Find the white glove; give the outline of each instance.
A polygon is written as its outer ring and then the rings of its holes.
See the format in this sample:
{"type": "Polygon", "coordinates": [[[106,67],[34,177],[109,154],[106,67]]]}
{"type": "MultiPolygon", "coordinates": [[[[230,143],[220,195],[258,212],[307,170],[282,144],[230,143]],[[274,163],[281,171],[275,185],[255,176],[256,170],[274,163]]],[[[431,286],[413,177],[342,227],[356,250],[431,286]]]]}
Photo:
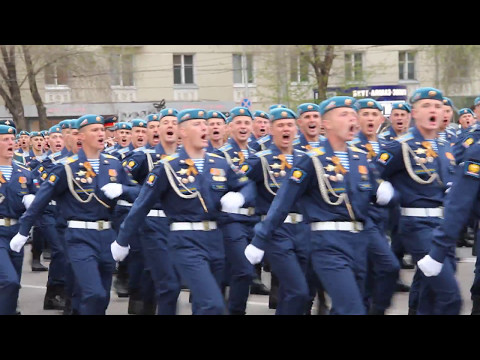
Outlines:
{"type": "Polygon", "coordinates": [[[262,260],[264,255],[264,251],[258,248],[251,244],[249,244],[245,249],[244,253],[249,262],[253,265],[260,263],[262,260]]]}
{"type": "Polygon", "coordinates": [[[222,211],[227,212],[234,212],[236,211],[243,206],[245,202],[245,198],[244,197],[241,193],[237,192],[229,192],[223,196],[220,200],[222,207],[222,211]]]}
{"type": "Polygon", "coordinates": [[[428,255],[427,255],[416,263],[419,269],[423,272],[425,276],[429,277],[436,276],[441,272],[444,263],[440,263],[435,260],[428,255]]]}
{"type": "Polygon", "coordinates": [[[392,198],[394,194],[394,189],[390,182],[386,181],[383,181],[379,186],[377,190],[376,197],[377,195],[377,204],[382,205],[387,205],[390,201],[392,198]]]}
{"type": "Polygon", "coordinates": [[[445,195],[446,194],[450,191],[450,189],[453,184],[452,182],[449,182],[446,184],[447,188],[445,191],[445,195]]]}
{"type": "Polygon", "coordinates": [[[123,261],[127,256],[129,252],[129,246],[125,247],[124,246],[120,246],[115,240],[111,245],[111,250],[112,256],[115,261],[123,261]]]}
{"type": "Polygon", "coordinates": [[[34,201],[35,197],[35,195],[31,194],[26,194],[28,195],[24,195],[22,199],[22,203],[23,203],[26,209],[28,209],[33,201],[34,201]]]}
{"type": "Polygon", "coordinates": [[[11,239],[10,244],[10,246],[11,250],[16,252],[19,253],[27,241],[28,240],[28,236],[24,236],[19,233],[18,233],[11,239]]]}
{"type": "Polygon", "coordinates": [[[109,183],[105,185],[101,188],[101,189],[109,199],[113,199],[119,197],[123,192],[122,184],[114,183],[109,183]]]}

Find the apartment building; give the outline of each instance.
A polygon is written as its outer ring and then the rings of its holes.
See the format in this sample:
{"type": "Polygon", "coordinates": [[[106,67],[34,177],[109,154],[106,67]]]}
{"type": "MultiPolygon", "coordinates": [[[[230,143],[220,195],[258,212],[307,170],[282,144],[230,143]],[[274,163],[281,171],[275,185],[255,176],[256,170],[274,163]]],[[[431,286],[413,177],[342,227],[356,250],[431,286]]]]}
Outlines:
{"type": "MultiPolygon", "coordinates": [[[[52,124],[64,119],[78,117],[86,113],[94,113],[109,116],[115,115],[123,122],[157,112],[163,106],[181,109],[197,107],[209,110],[227,111],[235,106],[248,105],[254,110],[267,110],[272,103],[283,103],[293,108],[300,103],[319,100],[313,68],[308,62],[309,45],[101,45],[71,46],[62,50],[64,55],[55,58],[51,44],[46,54],[37,48],[36,55],[44,57],[45,68],[37,76],[38,86],[52,124]]],[[[334,56],[326,95],[345,94],[357,97],[373,97],[385,103],[388,115],[388,103],[406,100],[416,88],[426,86],[438,87],[453,99],[458,108],[471,105],[480,92],[480,85],[472,72],[473,64],[456,64],[455,68],[463,70],[447,78],[441,65],[446,56],[426,45],[335,45],[334,56]]],[[[38,130],[37,111],[27,85],[22,87],[25,117],[29,120],[30,130],[38,130]]],[[[8,112],[0,99],[0,118],[12,118],[8,112]]]]}

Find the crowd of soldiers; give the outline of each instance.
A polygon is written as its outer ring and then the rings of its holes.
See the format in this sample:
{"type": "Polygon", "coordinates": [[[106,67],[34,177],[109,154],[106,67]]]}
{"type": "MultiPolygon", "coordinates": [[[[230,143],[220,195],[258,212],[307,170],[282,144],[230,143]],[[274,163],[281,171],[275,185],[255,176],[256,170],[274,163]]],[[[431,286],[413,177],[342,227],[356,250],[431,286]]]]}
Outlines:
{"type": "MultiPolygon", "coordinates": [[[[225,113],[215,110],[166,108],[155,114],[125,122],[92,114],[62,121],[45,132],[18,131],[9,119],[0,124],[0,314],[19,314],[18,301],[25,243],[32,242],[32,271],[48,271],[44,310],[62,310],[64,314],[104,315],[108,307],[112,285],[119,297],[128,297],[128,314],[176,315],[180,290],[189,289],[193,315],[245,315],[249,294],[269,295],[269,307],[278,315],[310,315],[316,298],[318,314],[386,314],[395,291],[409,291],[409,314],[459,314],[463,303],[455,276],[457,245],[473,246],[467,234],[475,231],[477,222],[476,206],[480,183],[480,126],[476,125],[480,112],[480,96],[472,107],[458,110],[460,128],[457,132],[450,127],[456,107],[438,88],[419,88],[407,102],[394,103],[387,128],[383,106],[375,100],[336,95],[318,104],[304,103],[293,110],[281,104],[272,105],[267,112],[238,106],[225,113]],[[399,276],[401,268],[416,268],[411,287],[401,283],[399,276]],[[261,280],[263,271],[272,273],[269,288],[261,280]],[[50,263],[48,268],[41,263],[41,253],[49,253],[50,263]]],[[[480,312],[479,264],[472,287],[473,314],[480,312]]]]}

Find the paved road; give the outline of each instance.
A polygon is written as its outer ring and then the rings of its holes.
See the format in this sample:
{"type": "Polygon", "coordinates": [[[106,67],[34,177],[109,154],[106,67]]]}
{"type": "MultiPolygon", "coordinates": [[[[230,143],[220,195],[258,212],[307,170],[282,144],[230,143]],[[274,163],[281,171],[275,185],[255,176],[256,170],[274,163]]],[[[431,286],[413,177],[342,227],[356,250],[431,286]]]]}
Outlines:
{"type": "MultiPolygon", "coordinates": [[[[23,315],[61,315],[61,311],[51,310],[43,310],[43,300],[46,289],[47,272],[32,272],[30,267],[31,255],[31,248],[28,244],[25,248],[25,255],[19,303],[23,315]]],[[[473,279],[473,271],[476,258],[472,256],[470,248],[457,248],[457,256],[461,258],[458,267],[457,277],[461,288],[464,303],[462,311],[462,315],[468,315],[471,310],[471,303],[469,290],[473,279]]],[[[247,314],[252,315],[273,315],[275,310],[268,309],[268,296],[251,295],[248,302],[247,310],[247,314]]],[[[391,307],[387,312],[388,315],[406,315],[408,312],[408,293],[396,293],[391,307]]],[[[107,315],[127,315],[128,298],[118,298],[116,294],[112,291],[110,304],[107,310],[107,315]]],[[[191,307],[188,301],[189,291],[182,291],[180,295],[178,310],[178,314],[183,315],[191,315],[191,307]]],[[[410,284],[415,270],[401,270],[400,276],[405,283],[410,284]]],[[[269,273],[264,273],[261,278],[268,287],[270,283],[269,273]]],[[[43,265],[48,265],[49,261],[42,261],[43,265]]]]}

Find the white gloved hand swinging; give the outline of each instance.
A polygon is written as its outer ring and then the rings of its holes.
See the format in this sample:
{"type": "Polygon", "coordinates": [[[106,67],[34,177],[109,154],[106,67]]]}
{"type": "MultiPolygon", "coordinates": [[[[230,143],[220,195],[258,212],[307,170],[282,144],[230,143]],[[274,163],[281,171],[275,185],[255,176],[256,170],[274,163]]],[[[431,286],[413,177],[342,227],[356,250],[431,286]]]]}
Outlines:
{"type": "Polygon", "coordinates": [[[113,199],[119,197],[123,192],[122,184],[114,183],[109,183],[105,185],[100,189],[104,192],[104,193],[109,199],[113,199]]]}
{"type": "Polygon", "coordinates": [[[244,253],[249,262],[253,265],[260,263],[262,260],[264,255],[264,251],[258,248],[251,244],[249,244],[245,249],[244,253]]]}
{"type": "Polygon", "coordinates": [[[220,200],[222,207],[222,211],[227,212],[234,212],[236,211],[243,206],[245,202],[245,198],[244,197],[241,193],[237,192],[229,192],[223,196],[220,200]]]}
{"type": "Polygon", "coordinates": [[[129,252],[129,246],[125,247],[124,246],[120,246],[115,240],[111,245],[111,251],[113,259],[118,262],[119,261],[123,261],[127,256],[129,252]]]}
{"type": "Polygon", "coordinates": [[[16,252],[19,253],[27,241],[28,240],[28,236],[24,236],[19,233],[18,233],[11,239],[10,244],[10,246],[11,250],[16,252]]]}
{"type": "Polygon", "coordinates": [[[377,195],[377,204],[382,205],[387,205],[393,197],[394,193],[394,189],[390,182],[386,181],[383,181],[379,186],[377,190],[376,197],[377,195]]]}
{"type": "Polygon", "coordinates": [[[423,272],[425,276],[430,277],[439,275],[442,269],[443,265],[443,263],[438,262],[432,258],[428,255],[427,255],[417,262],[417,264],[418,268],[423,272]]]}

